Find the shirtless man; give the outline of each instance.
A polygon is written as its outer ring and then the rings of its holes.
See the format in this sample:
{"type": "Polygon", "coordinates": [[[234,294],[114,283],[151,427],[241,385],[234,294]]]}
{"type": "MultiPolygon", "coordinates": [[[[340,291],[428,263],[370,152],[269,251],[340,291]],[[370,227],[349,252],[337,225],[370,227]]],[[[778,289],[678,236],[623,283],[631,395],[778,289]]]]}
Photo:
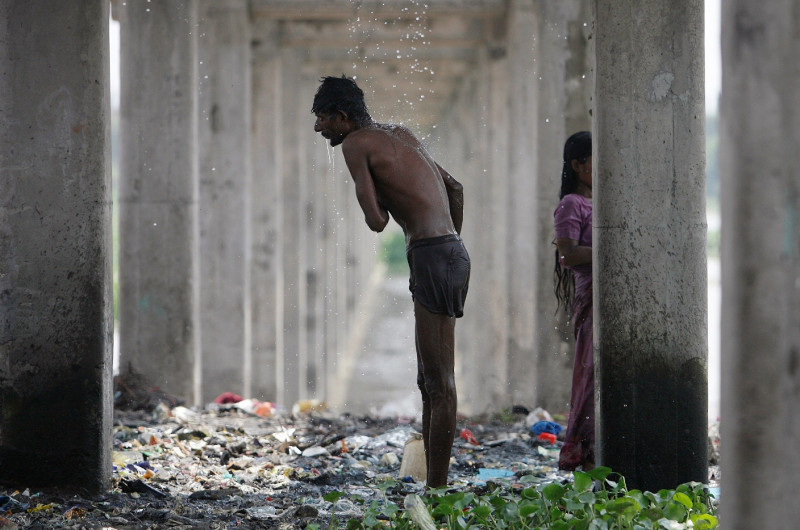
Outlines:
{"type": "Polygon", "coordinates": [[[362,91],[353,80],[343,77],[324,77],[313,101],[312,111],[316,116],[314,130],[330,141],[331,146],[342,145],[342,152],[355,185],[356,196],[370,230],[381,233],[392,216],[405,232],[410,273],[410,288],[414,305],[418,373],[417,382],[422,395],[423,411],[423,437],[426,454],[428,487],[446,486],[452,446],[456,429],[457,398],[454,376],[454,331],[456,318],[462,316],[469,281],[470,259],[460,237],[463,208],[462,185],[438,165],[421,143],[405,127],[376,123],[368,114],[362,91]]]}

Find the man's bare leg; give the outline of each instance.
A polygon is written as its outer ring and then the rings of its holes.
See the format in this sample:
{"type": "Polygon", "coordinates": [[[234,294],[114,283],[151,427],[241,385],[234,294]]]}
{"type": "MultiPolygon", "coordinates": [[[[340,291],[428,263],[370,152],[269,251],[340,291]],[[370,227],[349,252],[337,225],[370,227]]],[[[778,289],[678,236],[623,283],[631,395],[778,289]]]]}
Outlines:
{"type": "Polygon", "coordinates": [[[457,397],[454,376],[454,338],[455,318],[430,312],[415,300],[416,339],[419,369],[422,376],[418,380],[423,400],[423,434],[427,464],[427,487],[439,487],[447,484],[449,464],[456,426],[457,397]]]}

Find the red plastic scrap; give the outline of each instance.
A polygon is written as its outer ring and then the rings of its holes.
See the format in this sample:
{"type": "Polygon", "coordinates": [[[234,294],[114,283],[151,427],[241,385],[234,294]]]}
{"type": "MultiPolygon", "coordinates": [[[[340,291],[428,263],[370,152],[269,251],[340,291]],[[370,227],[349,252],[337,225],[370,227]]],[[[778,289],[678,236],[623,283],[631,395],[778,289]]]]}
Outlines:
{"type": "Polygon", "coordinates": [[[466,441],[467,442],[476,445],[480,445],[480,444],[476,439],[473,434],[469,429],[465,428],[460,431],[460,437],[466,441]]]}
{"type": "Polygon", "coordinates": [[[244,400],[244,398],[235,393],[229,392],[224,392],[217,397],[214,401],[217,404],[226,404],[237,403],[244,400]]]}

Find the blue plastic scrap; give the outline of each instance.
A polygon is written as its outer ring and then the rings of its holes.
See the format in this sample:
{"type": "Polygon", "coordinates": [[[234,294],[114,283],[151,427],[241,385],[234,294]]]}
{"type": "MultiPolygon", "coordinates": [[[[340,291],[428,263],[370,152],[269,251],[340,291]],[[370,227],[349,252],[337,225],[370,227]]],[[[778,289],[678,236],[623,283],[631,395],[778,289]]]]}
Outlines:
{"type": "Polygon", "coordinates": [[[482,480],[501,478],[508,478],[514,476],[515,474],[513,471],[505,469],[495,468],[479,468],[478,473],[478,478],[482,480]]]}
{"type": "Polygon", "coordinates": [[[549,421],[539,421],[532,425],[530,429],[533,434],[538,435],[542,433],[548,433],[553,434],[557,436],[563,429],[561,425],[555,422],[549,421]]]}

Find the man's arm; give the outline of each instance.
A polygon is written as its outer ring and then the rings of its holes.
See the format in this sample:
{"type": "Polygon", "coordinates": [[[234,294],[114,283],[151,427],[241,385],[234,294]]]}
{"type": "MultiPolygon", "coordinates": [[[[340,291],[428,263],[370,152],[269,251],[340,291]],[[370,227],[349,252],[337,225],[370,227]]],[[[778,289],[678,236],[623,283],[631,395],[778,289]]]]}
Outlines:
{"type": "Polygon", "coordinates": [[[342,152],[355,186],[356,197],[365,216],[366,223],[372,231],[381,232],[388,223],[390,217],[388,211],[379,203],[372,175],[369,169],[366,151],[361,142],[345,141],[342,145],[342,152]]]}
{"type": "Polygon", "coordinates": [[[447,192],[450,210],[451,219],[458,234],[460,235],[463,221],[463,185],[454,178],[436,162],[437,168],[442,176],[447,192]]]}

